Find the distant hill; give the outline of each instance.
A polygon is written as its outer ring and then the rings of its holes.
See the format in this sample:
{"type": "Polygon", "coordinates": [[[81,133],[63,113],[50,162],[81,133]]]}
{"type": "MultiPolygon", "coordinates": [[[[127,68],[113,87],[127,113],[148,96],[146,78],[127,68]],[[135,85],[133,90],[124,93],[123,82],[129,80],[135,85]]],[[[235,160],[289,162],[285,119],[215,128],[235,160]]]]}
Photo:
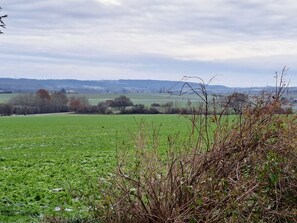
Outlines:
{"type": "MultiPolygon", "coordinates": [[[[167,81],[153,80],[130,80],[126,79],[114,80],[101,80],[97,81],[93,80],[80,80],[64,79],[60,80],[56,79],[41,80],[37,79],[26,79],[0,78],[0,91],[23,92],[36,92],[37,90],[42,88],[51,91],[60,91],[62,88],[69,92],[86,93],[109,93],[113,92],[122,93],[147,93],[151,92],[154,93],[158,92],[165,93],[169,91],[178,92],[182,89],[184,82],[167,81]]],[[[207,90],[211,93],[228,93],[236,91],[247,92],[260,91],[265,88],[231,88],[221,85],[208,85],[207,90]]],[[[194,88],[198,88],[200,84],[194,83],[188,83],[194,88]]],[[[188,88],[184,88],[184,92],[190,89],[188,88]]]]}

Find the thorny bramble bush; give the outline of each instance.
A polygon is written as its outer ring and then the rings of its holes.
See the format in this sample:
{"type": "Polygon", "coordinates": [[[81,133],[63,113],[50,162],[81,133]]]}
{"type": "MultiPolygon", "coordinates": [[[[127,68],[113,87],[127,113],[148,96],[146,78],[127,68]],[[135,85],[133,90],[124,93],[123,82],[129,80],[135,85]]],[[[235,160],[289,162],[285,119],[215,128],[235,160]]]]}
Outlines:
{"type": "Polygon", "coordinates": [[[193,126],[189,139],[190,143],[184,143],[180,152],[175,152],[176,145],[181,146],[174,139],[168,138],[169,149],[165,156],[160,155],[158,148],[158,129],[149,134],[144,124],[140,122],[140,130],[136,137],[135,150],[119,154],[117,169],[110,177],[99,181],[99,191],[102,197],[97,202],[93,202],[92,219],[99,222],[141,222],[145,223],[172,222],[297,222],[297,135],[296,114],[284,115],[278,114],[282,107],[281,95],[286,87],[282,82],[277,86],[276,93],[265,93],[253,99],[242,108],[242,113],[236,118],[231,118],[224,113],[229,103],[218,113],[209,114],[210,106],[216,107],[215,103],[209,101],[206,89],[206,84],[202,83],[198,90],[190,87],[200,97],[204,99],[204,107],[198,108],[204,111],[204,115],[193,115],[188,117],[193,126]]]}
{"type": "MultiPolygon", "coordinates": [[[[107,222],[296,222],[297,212],[297,181],[296,177],[297,165],[297,137],[296,114],[286,115],[277,114],[281,109],[282,104],[280,98],[285,86],[281,85],[275,94],[263,94],[253,99],[244,107],[239,119],[231,120],[224,116],[224,108],[220,113],[209,116],[207,111],[210,107],[203,107],[206,114],[190,119],[194,127],[197,141],[192,149],[176,154],[170,150],[165,158],[159,155],[156,143],[146,137],[145,127],[140,131],[137,140],[135,152],[120,157],[116,174],[108,180],[109,186],[101,185],[102,192],[105,196],[102,204],[97,207],[97,219],[107,222]]],[[[202,83],[200,90],[205,101],[204,106],[209,106],[205,85],[202,83]]]]}

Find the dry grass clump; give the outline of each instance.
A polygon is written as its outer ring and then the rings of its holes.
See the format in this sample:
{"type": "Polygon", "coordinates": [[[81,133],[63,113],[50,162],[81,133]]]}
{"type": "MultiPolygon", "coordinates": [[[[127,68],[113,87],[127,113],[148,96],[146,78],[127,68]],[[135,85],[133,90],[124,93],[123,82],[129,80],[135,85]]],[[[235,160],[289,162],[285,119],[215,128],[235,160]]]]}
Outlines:
{"type": "Polygon", "coordinates": [[[143,130],[139,133],[135,151],[119,158],[118,168],[115,175],[111,176],[107,181],[101,182],[99,188],[103,196],[102,202],[99,202],[94,210],[94,218],[100,221],[109,222],[213,222],[297,222],[297,135],[296,114],[288,115],[278,115],[281,104],[277,97],[272,98],[271,95],[264,95],[254,100],[244,108],[241,118],[226,123],[227,117],[223,116],[201,116],[198,121],[201,128],[197,128],[199,137],[195,147],[178,155],[170,152],[164,157],[160,157],[155,143],[151,143],[143,130]],[[208,132],[205,132],[204,124],[209,125],[208,132]]]}

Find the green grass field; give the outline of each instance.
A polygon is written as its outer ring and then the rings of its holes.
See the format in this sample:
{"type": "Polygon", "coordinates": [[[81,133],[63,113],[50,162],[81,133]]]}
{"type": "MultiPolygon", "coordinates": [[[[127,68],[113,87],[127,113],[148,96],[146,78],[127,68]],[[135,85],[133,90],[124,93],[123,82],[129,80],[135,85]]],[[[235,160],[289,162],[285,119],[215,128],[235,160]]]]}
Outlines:
{"type": "MultiPolygon", "coordinates": [[[[192,102],[194,102],[199,101],[197,96],[195,95],[188,95],[182,96],[174,95],[170,96],[169,94],[147,93],[137,93],[133,94],[124,94],[131,99],[134,104],[144,104],[145,106],[149,106],[153,103],[155,103],[164,104],[171,101],[173,102],[175,106],[179,107],[180,106],[186,106],[189,98],[192,102]]],[[[74,95],[69,94],[68,97],[75,96],[75,97],[80,96],[84,96],[89,100],[90,104],[95,105],[96,105],[100,102],[102,102],[110,99],[112,100],[121,95],[122,94],[72,94],[74,95]]],[[[0,94],[0,103],[6,103],[12,98],[18,95],[19,94],[0,94]]]]}
{"type": "Polygon", "coordinates": [[[160,128],[160,148],[167,148],[167,137],[179,132],[186,133],[189,129],[189,122],[182,117],[171,115],[147,115],[143,116],[119,115],[42,115],[38,116],[24,116],[0,117],[0,222],[37,222],[42,215],[53,215],[61,212],[60,209],[64,209],[65,214],[71,216],[84,215],[87,209],[83,202],[83,194],[87,194],[91,186],[99,177],[103,177],[111,171],[115,165],[116,150],[134,148],[133,135],[137,133],[139,127],[139,123],[143,120],[149,128],[160,128]]]}
{"type": "MultiPolygon", "coordinates": [[[[188,95],[182,96],[165,94],[151,93],[139,93],[135,94],[124,94],[131,99],[134,104],[144,104],[145,106],[149,106],[153,103],[165,104],[166,103],[172,101],[176,107],[184,106],[188,105],[187,104],[189,98],[192,102],[196,102],[199,101],[197,96],[195,95],[188,95]]],[[[89,99],[89,101],[92,105],[96,105],[100,102],[105,101],[109,99],[115,99],[115,98],[120,96],[120,94],[88,94],[84,95],[85,96],[89,99]]]]}
{"type": "MultiPolygon", "coordinates": [[[[188,101],[190,99],[193,104],[194,105],[198,105],[198,103],[202,101],[194,94],[187,94],[182,96],[166,94],[166,93],[161,94],[159,93],[133,93],[128,94],[124,94],[131,99],[134,104],[143,104],[148,107],[150,107],[152,103],[157,103],[161,105],[164,104],[168,102],[173,102],[174,107],[187,107],[188,101]]],[[[89,101],[91,105],[96,105],[100,102],[103,102],[107,100],[112,100],[121,95],[119,94],[112,93],[106,94],[101,94],[97,93],[99,94],[80,94],[68,95],[68,97],[75,96],[75,97],[80,96],[85,96],[89,101]]],[[[12,93],[14,94],[0,94],[0,103],[6,103],[12,98],[18,95],[17,93],[12,93]]],[[[297,98],[296,94],[289,94],[289,95],[285,97],[292,98],[290,97],[297,98]]],[[[293,108],[296,112],[297,108],[297,105],[294,105],[293,108]]]]}
{"type": "Polygon", "coordinates": [[[12,98],[18,95],[19,94],[12,93],[14,94],[0,94],[0,103],[6,103],[12,98]]]}

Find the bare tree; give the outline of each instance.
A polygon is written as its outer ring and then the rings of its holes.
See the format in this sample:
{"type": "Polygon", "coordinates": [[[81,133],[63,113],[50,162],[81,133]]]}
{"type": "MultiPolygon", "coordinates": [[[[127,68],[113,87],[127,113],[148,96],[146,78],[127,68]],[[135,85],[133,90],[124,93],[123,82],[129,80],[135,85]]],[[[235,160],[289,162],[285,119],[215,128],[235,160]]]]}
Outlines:
{"type": "MultiPolygon", "coordinates": [[[[195,76],[184,76],[181,80],[181,81],[177,83],[168,90],[168,92],[174,92],[174,88],[180,83],[182,83],[182,86],[177,94],[180,95],[180,96],[189,93],[194,93],[202,102],[200,105],[198,113],[203,115],[201,115],[197,117],[196,114],[195,108],[191,109],[192,111],[192,115],[190,116],[190,120],[192,124],[192,134],[195,134],[194,133],[195,128],[198,132],[198,138],[197,143],[199,143],[203,140],[206,145],[206,150],[208,151],[209,150],[211,141],[209,131],[209,122],[211,122],[211,120],[209,116],[210,111],[210,107],[211,101],[209,97],[210,96],[207,90],[207,88],[211,82],[216,76],[214,76],[208,81],[210,82],[205,83],[204,80],[199,77],[195,76]],[[195,84],[187,81],[190,80],[196,79],[201,83],[197,83],[195,84]]],[[[176,94],[177,93],[170,93],[172,94],[176,94]]]]}
{"type": "Polygon", "coordinates": [[[235,92],[227,97],[227,105],[228,105],[233,109],[236,114],[242,114],[244,107],[247,106],[249,98],[247,94],[235,92]]]}
{"type": "Polygon", "coordinates": [[[123,95],[120,96],[114,99],[114,104],[113,106],[118,108],[122,114],[123,112],[124,114],[126,107],[131,106],[133,106],[133,104],[130,98],[127,97],[123,95]]]}
{"type": "Polygon", "coordinates": [[[51,97],[48,91],[44,89],[39,89],[36,93],[36,98],[38,102],[36,103],[38,103],[38,107],[40,107],[42,113],[44,113],[48,112],[51,99],[51,97]]]}
{"type": "Polygon", "coordinates": [[[77,97],[71,96],[73,97],[70,97],[68,101],[69,107],[70,110],[75,112],[78,113],[82,113],[86,111],[87,111],[87,109],[90,105],[89,101],[88,100],[85,96],[77,97]]]}
{"type": "MultiPolygon", "coordinates": [[[[6,15],[0,15],[0,28],[6,28],[6,26],[2,19],[6,18],[8,16],[6,15]]],[[[0,34],[2,34],[3,33],[1,29],[0,30],[0,34]]],[[[0,6],[0,12],[2,8],[0,6]]]]}
{"type": "Polygon", "coordinates": [[[54,112],[64,112],[68,111],[67,102],[68,104],[68,100],[67,95],[61,92],[55,92],[51,94],[50,101],[50,110],[54,112]]]}
{"type": "Polygon", "coordinates": [[[274,98],[275,100],[279,100],[284,93],[288,88],[290,82],[285,80],[285,76],[286,76],[288,70],[287,66],[284,66],[282,70],[280,76],[277,71],[274,76],[276,83],[275,90],[275,94],[274,98]]]}

